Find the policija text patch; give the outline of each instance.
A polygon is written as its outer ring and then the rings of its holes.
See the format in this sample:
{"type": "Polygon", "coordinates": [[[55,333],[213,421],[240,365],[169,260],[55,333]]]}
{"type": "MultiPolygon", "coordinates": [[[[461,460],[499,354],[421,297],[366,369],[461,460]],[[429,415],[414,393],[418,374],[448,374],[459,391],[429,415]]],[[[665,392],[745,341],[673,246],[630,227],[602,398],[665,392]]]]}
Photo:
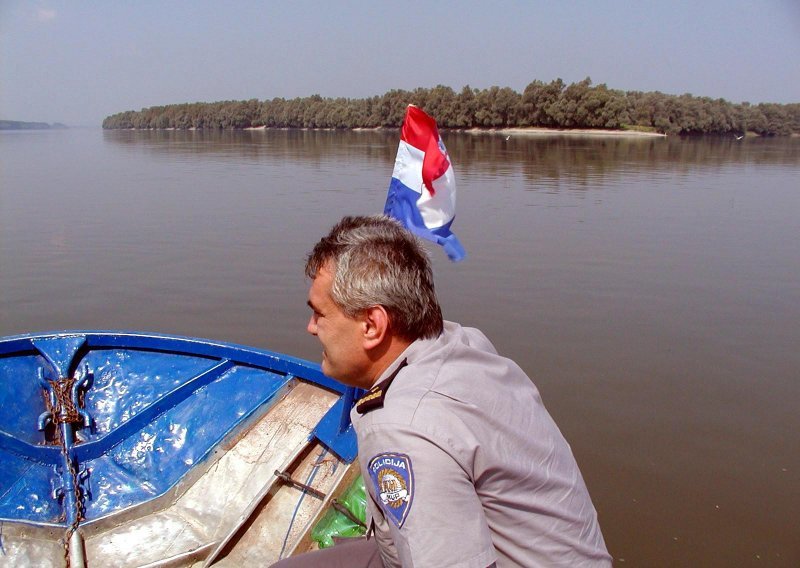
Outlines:
{"type": "Polygon", "coordinates": [[[381,453],[371,459],[368,466],[369,474],[375,490],[375,494],[388,518],[399,528],[403,525],[411,506],[414,490],[414,480],[411,461],[407,455],[396,453],[381,453]]]}

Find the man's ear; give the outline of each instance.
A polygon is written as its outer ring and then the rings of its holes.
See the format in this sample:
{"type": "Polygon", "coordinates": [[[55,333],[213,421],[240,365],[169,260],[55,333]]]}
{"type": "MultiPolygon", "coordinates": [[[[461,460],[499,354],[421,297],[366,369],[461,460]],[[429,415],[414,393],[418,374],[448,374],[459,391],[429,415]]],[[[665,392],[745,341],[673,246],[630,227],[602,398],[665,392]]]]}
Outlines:
{"type": "Polygon", "coordinates": [[[364,319],[362,319],[364,348],[368,350],[372,349],[382,344],[389,331],[389,316],[384,306],[376,305],[365,310],[364,319]]]}

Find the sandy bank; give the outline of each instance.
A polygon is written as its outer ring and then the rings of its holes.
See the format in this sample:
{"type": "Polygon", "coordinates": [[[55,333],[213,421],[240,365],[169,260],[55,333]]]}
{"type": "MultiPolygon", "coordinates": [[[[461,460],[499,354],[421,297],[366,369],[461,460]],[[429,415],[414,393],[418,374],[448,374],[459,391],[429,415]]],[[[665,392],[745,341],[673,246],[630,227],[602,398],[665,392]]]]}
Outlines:
{"type": "Polygon", "coordinates": [[[661,133],[625,130],[583,129],[558,129],[535,127],[529,127],[525,128],[487,129],[476,128],[467,130],[464,132],[478,134],[491,133],[509,136],[525,136],[570,135],[607,137],[666,137],[666,135],[661,133]]]}
{"type": "MultiPolygon", "coordinates": [[[[508,136],[524,136],[569,135],[608,137],[667,137],[662,133],[621,130],[585,129],[557,129],[534,127],[525,128],[507,128],[497,129],[489,128],[453,129],[441,128],[442,131],[463,132],[470,134],[490,134],[508,136]]],[[[344,130],[360,131],[400,130],[399,129],[382,127],[367,128],[360,127],[344,130]]],[[[296,128],[300,130],[337,130],[330,128],[296,128]]],[[[243,128],[245,130],[267,130],[265,126],[243,128]]],[[[269,130],[290,130],[293,128],[269,128],[269,130]]]]}

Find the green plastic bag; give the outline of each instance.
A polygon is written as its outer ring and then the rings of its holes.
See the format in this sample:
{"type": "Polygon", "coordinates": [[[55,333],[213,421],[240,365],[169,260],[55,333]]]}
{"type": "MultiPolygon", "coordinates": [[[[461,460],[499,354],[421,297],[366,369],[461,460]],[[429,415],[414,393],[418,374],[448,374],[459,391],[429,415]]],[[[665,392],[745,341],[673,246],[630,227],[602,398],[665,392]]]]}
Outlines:
{"type": "Polygon", "coordinates": [[[342,538],[362,536],[367,531],[363,525],[366,519],[366,493],[363,478],[359,475],[338,500],[339,504],[348,510],[356,519],[360,520],[362,524],[356,523],[341,512],[331,507],[313,529],[311,535],[312,539],[317,542],[320,548],[327,548],[334,545],[334,538],[342,538]]]}

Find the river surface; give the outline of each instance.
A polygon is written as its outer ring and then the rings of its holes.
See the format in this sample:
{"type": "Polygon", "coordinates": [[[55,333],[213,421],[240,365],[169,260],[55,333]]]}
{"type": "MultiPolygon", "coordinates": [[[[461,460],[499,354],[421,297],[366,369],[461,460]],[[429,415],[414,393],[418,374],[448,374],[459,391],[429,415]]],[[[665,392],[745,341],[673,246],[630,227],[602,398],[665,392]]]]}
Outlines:
{"type": "MultiPolygon", "coordinates": [[[[444,133],[458,181],[458,215],[453,228],[470,255],[463,263],[451,264],[441,250],[432,249],[437,285],[446,318],[481,328],[502,353],[516,360],[531,376],[574,451],[596,505],[607,544],[618,566],[800,566],[800,139],[626,139],[553,136],[533,137],[444,133]]],[[[64,329],[130,329],[203,337],[256,346],[318,361],[321,347],[304,330],[308,317],[303,259],[316,240],[344,215],[381,212],[399,138],[397,132],[258,131],[240,132],[154,132],[67,130],[0,133],[0,335],[64,329]]]]}

